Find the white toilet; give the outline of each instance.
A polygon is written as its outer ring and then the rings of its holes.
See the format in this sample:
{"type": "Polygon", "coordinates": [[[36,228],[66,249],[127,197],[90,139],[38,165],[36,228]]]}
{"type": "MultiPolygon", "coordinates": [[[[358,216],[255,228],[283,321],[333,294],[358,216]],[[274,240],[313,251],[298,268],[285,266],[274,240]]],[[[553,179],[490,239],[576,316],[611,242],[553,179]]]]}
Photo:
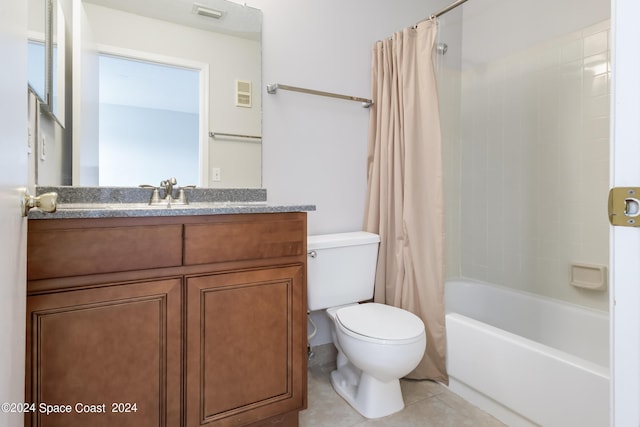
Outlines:
{"type": "Polygon", "coordinates": [[[325,309],[334,326],[332,332],[333,342],[338,351],[337,368],[331,375],[331,382],[336,392],[361,414],[368,418],[376,418],[392,414],[405,408],[398,379],[409,373],[418,365],[425,351],[426,339],[424,325],[420,318],[409,312],[395,307],[376,303],[357,303],[372,299],[379,241],[379,235],[365,232],[353,232],[336,234],[308,236],[308,305],[310,311],[325,309]]]}

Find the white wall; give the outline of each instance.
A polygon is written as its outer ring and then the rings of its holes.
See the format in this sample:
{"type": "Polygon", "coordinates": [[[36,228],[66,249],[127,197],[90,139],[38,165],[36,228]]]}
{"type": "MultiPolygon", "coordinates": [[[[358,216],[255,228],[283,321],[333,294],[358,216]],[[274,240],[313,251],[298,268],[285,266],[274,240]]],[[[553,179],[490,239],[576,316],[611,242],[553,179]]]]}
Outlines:
{"type": "MultiPolygon", "coordinates": [[[[290,0],[254,0],[247,3],[263,10],[263,186],[267,188],[269,201],[280,203],[309,203],[317,205],[317,211],[308,214],[308,233],[316,234],[360,230],[362,226],[366,189],[366,163],[369,110],[361,107],[360,103],[279,90],[275,95],[267,94],[264,85],[278,83],[362,97],[370,98],[371,51],[374,43],[420,21],[449,2],[445,0],[432,1],[418,0],[391,1],[385,0],[354,0],[347,2],[336,0],[317,2],[290,0]]],[[[312,313],[320,330],[311,343],[317,345],[330,342],[328,323],[322,313],[312,313]]]]}
{"type": "MultiPolygon", "coordinates": [[[[263,86],[263,186],[267,188],[270,202],[305,202],[317,204],[317,211],[309,214],[309,234],[318,234],[362,229],[366,184],[366,159],[369,112],[358,103],[279,90],[275,95],[266,94],[263,86]]],[[[375,42],[422,19],[449,1],[404,0],[400,1],[376,0],[328,1],[318,2],[291,0],[254,0],[247,3],[262,10],[264,14],[263,35],[263,84],[279,83],[369,98],[371,50],[375,42]]]]}
{"type": "Polygon", "coordinates": [[[64,140],[65,136],[65,130],[55,118],[42,106],[42,102],[36,94],[29,90],[28,95],[28,139],[29,184],[34,185],[64,185],[70,183],[70,178],[64,165],[68,158],[69,152],[64,140]]]}

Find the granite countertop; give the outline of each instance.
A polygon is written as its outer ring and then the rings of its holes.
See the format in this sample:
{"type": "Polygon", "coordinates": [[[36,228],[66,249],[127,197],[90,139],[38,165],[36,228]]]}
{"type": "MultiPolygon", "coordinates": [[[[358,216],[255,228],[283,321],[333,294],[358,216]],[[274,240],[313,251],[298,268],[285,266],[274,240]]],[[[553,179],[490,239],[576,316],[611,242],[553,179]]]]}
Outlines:
{"type": "Polygon", "coordinates": [[[56,212],[49,213],[36,209],[29,210],[28,219],[92,218],[126,217],[177,216],[230,214],[295,212],[314,211],[316,205],[306,204],[277,204],[267,203],[266,189],[188,189],[189,204],[149,205],[151,189],[119,187],[36,187],[36,195],[52,192],[58,193],[58,206],[56,212]]]}

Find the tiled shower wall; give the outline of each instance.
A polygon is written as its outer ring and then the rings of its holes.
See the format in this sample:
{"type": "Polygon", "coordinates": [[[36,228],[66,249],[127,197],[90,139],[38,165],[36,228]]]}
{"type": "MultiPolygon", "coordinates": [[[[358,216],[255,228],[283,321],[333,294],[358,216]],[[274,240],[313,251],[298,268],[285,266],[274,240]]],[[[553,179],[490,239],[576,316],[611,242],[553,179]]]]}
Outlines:
{"type": "Polygon", "coordinates": [[[463,69],[456,82],[450,70],[441,70],[440,90],[445,150],[445,188],[447,211],[447,273],[449,277],[465,277],[515,288],[603,310],[608,308],[608,292],[579,289],[570,285],[570,263],[608,265],[608,243],[607,196],[609,184],[609,22],[606,21],[497,60],[463,69]]]}

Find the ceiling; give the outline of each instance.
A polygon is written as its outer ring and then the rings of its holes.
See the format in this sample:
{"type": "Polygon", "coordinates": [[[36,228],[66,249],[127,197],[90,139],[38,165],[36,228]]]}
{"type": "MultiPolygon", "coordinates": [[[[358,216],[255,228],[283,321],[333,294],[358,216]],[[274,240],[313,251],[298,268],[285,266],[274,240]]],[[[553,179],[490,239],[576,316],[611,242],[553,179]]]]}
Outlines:
{"type": "Polygon", "coordinates": [[[256,40],[260,38],[262,19],[260,13],[256,13],[257,9],[241,4],[226,0],[97,0],[83,0],[83,1],[135,14],[175,23],[208,31],[213,31],[256,40]],[[201,16],[195,13],[194,7],[196,3],[203,6],[222,12],[223,16],[218,19],[201,16]]]}

